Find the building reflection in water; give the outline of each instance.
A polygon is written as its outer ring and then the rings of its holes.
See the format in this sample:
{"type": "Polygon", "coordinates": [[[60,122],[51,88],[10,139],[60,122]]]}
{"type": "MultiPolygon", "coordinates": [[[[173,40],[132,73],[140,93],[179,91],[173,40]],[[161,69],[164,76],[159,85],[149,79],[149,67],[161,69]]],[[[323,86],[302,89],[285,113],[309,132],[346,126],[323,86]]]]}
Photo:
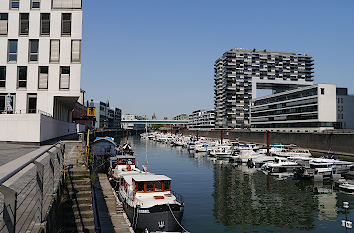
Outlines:
{"type": "MultiPolygon", "coordinates": [[[[241,225],[261,226],[286,227],[293,230],[310,230],[314,229],[314,221],[317,219],[336,217],[336,194],[333,192],[326,192],[323,194],[315,194],[313,184],[295,180],[291,178],[283,180],[277,180],[273,177],[270,177],[267,186],[267,176],[259,171],[242,166],[236,168],[229,165],[214,165],[214,215],[219,222],[226,226],[241,225]]],[[[322,186],[317,188],[323,188],[322,186]]]]}

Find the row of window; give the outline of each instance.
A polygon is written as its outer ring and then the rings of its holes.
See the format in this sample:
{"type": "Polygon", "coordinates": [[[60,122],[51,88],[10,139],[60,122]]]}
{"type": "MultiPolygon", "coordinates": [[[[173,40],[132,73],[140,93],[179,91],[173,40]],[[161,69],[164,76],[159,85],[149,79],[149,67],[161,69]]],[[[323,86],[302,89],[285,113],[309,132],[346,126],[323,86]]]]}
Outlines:
{"type": "MultiPolygon", "coordinates": [[[[60,0],[52,0],[52,8],[55,9],[80,9],[82,8],[82,4],[81,0],[64,0],[66,1],[60,0]]],[[[9,8],[11,9],[15,9],[15,10],[20,8],[20,0],[10,0],[9,8]]],[[[41,0],[29,0],[31,1],[30,4],[31,9],[40,9],[40,6],[41,0]]]]}
{"type": "MultiPolygon", "coordinates": [[[[28,62],[36,62],[38,61],[39,53],[39,40],[37,39],[31,39],[29,40],[28,53],[28,62]]],[[[53,39],[51,40],[50,41],[50,51],[49,62],[54,63],[59,63],[60,57],[60,40],[58,39],[53,39]]],[[[72,40],[71,43],[71,62],[74,63],[80,63],[81,61],[81,40],[72,40]]],[[[16,39],[9,39],[8,42],[8,62],[12,63],[17,62],[18,46],[18,40],[16,39]]]]}
{"type": "MultiPolygon", "coordinates": [[[[72,14],[70,13],[62,13],[61,22],[61,35],[64,36],[70,36],[71,34],[71,28],[72,14]]],[[[28,36],[29,34],[29,13],[20,13],[19,16],[19,32],[18,32],[20,36],[28,36]]],[[[43,36],[49,36],[50,34],[50,13],[41,13],[40,16],[40,35],[43,36]]],[[[0,36],[4,36],[8,34],[8,13],[0,13],[0,36]]]]}
{"type": "MultiPolygon", "coordinates": [[[[63,90],[71,88],[70,87],[70,66],[61,66],[60,68],[59,89],[63,89],[63,90]]],[[[38,69],[38,89],[48,89],[48,78],[49,80],[48,71],[48,66],[39,66],[38,69]]],[[[17,69],[17,88],[27,88],[27,67],[25,66],[18,66],[17,69]]],[[[0,88],[5,88],[6,84],[6,67],[4,66],[0,66],[0,88]]]]}

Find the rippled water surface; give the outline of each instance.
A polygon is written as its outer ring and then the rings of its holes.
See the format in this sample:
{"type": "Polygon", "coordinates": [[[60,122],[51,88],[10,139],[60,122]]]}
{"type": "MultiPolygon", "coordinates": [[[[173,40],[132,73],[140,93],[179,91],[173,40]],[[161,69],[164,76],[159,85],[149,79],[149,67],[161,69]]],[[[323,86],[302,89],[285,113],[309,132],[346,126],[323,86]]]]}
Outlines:
{"type": "MultiPolygon", "coordinates": [[[[164,174],[172,178],[172,189],[183,195],[185,203],[185,210],[183,224],[187,230],[193,233],[200,232],[323,232],[346,232],[341,225],[341,220],[345,218],[342,206],[343,201],[349,201],[351,206],[348,217],[352,222],[354,215],[354,195],[348,194],[333,190],[331,183],[317,183],[294,180],[290,178],[283,180],[278,180],[273,177],[268,177],[260,171],[243,166],[234,167],[229,164],[217,164],[202,154],[193,154],[184,149],[150,141],[147,141],[149,171],[158,174],[164,174]]],[[[129,142],[133,145],[139,167],[145,163],[145,141],[137,137],[130,137],[129,142]]]]}

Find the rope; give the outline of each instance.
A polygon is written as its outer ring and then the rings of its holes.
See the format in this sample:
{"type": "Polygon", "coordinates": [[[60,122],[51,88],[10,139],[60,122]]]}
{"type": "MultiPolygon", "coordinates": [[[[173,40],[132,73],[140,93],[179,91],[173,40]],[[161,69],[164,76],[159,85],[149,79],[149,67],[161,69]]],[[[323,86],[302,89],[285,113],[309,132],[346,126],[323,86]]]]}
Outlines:
{"type": "Polygon", "coordinates": [[[166,205],[168,206],[171,213],[175,220],[178,224],[184,231],[184,232],[188,232],[179,222],[176,218],[172,210],[171,209],[169,204],[166,205]]]}

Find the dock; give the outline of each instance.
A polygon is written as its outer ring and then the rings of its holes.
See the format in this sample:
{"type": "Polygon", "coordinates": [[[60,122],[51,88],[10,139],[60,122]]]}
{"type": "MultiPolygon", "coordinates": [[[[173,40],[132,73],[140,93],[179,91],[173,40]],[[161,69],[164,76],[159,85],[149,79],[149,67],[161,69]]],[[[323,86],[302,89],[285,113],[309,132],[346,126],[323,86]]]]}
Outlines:
{"type": "Polygon", "coordinates": [[[109,182],[106,174],[98,173],[96,179],[95,183],[94,188],[96,203],[96,209],[101,232],[114,233],[134,233],[134,232],[130,225],[131,225],[126,215],[123,211],[118,213],[116,207],[117,203],[116,200],[116,196],[114,195],[113,190],[109,182]]]}

